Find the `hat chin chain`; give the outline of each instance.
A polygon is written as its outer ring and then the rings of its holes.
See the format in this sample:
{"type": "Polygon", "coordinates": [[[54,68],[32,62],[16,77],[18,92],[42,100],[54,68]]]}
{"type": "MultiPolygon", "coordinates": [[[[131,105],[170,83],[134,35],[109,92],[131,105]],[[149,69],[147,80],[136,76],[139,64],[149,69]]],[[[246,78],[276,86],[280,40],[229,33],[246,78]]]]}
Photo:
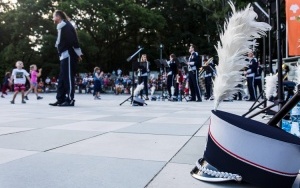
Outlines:
{"type": "Polygon", "coordinates": [[[196,167],[191,171],[191,175],[195,178],[199,180],[210,182],[219,182],[230,181],[235,180],[233,181],[241,182],[243,177],[237,174],[234,174],[226,172],[221,172],[219,171],[214,167],[208,163],[205,159],[201,158],[196,163],[196,167]]]}

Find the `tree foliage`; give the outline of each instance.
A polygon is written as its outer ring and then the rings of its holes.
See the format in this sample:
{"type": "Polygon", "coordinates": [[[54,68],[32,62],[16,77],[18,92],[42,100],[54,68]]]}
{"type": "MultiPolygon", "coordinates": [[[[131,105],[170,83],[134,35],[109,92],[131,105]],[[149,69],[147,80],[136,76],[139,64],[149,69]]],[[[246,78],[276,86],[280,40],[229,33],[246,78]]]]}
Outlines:
{"type": "MultiPolygon", "coordinates": [[[[0,2],[0,74],[3,75],[5,71],[11,70],[17,60],[23,60],[26,68],[31,64],[36,64],[44,69],[44,76],[55,76],[58,74],[59,62],[56,50],[54,46],[57,33],[56,28],[52,20],[53,12],[58,9],[65,11],[76,24],[79,40],[84,54],[83,58],[84,60],[79,66],[78,72],[88,72],[92,70],[94,66],[99,66],[105,71],[111,71],[121,67],[124,71],[129,71],[131,66],[126,60],[130,55],[136,51],[139,45],[144,48],[143,53],[147,53],[151,62],[152,61],[159,58],[159,46],[163,43],[163,58],[167,58],[172,53],[179,55],[188,55],[187,46],[192,43],[199,47],[199,53],[204,54],[215,55],[214,45],[218,39],[218,34],[228,12],[228,6],[224,0],[125,0],[118,1],[111,0],[18,0],[18,4],[13,4],[0,2]]],[[[246,0],[238,0],[236,4],[244,7],[246,0]]],[[[152,63],[152,70],[157,67],[152,63]]]]}

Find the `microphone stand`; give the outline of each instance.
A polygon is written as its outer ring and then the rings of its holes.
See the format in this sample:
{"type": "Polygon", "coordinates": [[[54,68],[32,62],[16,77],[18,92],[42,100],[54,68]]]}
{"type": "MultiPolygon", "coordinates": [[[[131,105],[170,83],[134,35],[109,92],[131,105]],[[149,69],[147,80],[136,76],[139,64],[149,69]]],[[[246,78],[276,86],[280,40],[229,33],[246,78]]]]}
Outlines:
{"type": "Polygon", "coordinates": [[[131,62],[132,60],[136,55],[140,53],[141,50],[143,50],[143,48],[139,48],[133,55],[127,58],[127,62],[130,62],[132,63],[132,83],[131,88],[132,88],[131,92],[131,96],[123,101],[124,102],[120,103],[120,106],[125,103],[125,102],[130,101],[130,102],[132,106],[134,99],[133,101],[134,95],[133,97],[134,89],[135,82],[134,69],[133,62],[131,62]]]}

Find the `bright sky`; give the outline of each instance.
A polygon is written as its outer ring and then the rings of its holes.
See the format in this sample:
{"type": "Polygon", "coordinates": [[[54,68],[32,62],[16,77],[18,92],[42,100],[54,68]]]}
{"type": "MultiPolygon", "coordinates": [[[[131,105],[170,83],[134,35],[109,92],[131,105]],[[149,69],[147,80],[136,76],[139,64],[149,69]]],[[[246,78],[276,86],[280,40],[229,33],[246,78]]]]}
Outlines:
{"type": "Polygon", "coordinates": [[[9,3],[7,2],[13,3],[17,3],[17,0],[3,0],[4,3],[9,3]]]}
{"type": "Polygon", "coordinates": [[[19,1],[17,0],[4,0],[1,2],[6,3],[17,3],[19,1]]]}

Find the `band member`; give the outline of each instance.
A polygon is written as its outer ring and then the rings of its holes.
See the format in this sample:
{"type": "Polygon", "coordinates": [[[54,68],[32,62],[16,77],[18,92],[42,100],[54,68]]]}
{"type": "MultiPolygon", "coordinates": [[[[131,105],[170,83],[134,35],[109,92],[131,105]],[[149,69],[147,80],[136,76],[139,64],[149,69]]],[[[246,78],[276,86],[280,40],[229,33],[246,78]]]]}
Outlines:
{"type": "Polygon", "coordinates": [[[148,95],[148,73],[150,72],[149,68],[150,64],[147,59],[147,55],[145,54],[144,54],[141,56],[140,63],[138,71],[139,84],[141,84],[143,81],[144,87],[144,88],[141,92],[141,95],[143,95],[143,90],[144,90],[146,96],[145,100],[149,100],[148,95]]]}
{"type": "Polygon", "coordinates": [[[209,68],[206,68],[204,71],[205,87],[206,93],[206,97],[205,95],[206,100],[209,100],[211,96],[212,92],[212,77],[214,76],[215,72],[214,70],[215,66],[212,60],[210,61],[209,61],[206,59],[204,59],[204,64],[205,66],[209,66],[209,68]]]}
{"type": "Polygon", "coordinates": [[[262,70],[263,70],[259,63],[258,64],[257,71],[255,73],[255,78],[254,83],[255,93],[257,94],[257,98],[263,91],[262,86],[262,70]],[[258,93],[257,91],[257,87],[259,91],[258,93]]]}
{"type": "Polygon", "coordinates": [[[57,10],[53,15],[53,20],[55,24],[57,24],[58,35],[55,47],[56,46],[59,54],[60,60],[60,70],[57,89],[57,93],[56,97],[57,101],[55,103],[51,103],[48,105],[57,106],[74,106],[75,102],[74,98],[75,86],[75,74],[77,62],[81,61],[81,57],[82,53],[80,48],[76,31],[73,25],[69,21],[67,15],[63,11],[57,10]]]}
{"type": "Polygon", "coordinates": [[[195,47],[194,45],[190,45],[189,51],[191,55],[190,55],[188,63],[187,61],[188,69],[189,84],[191,92],[191,97],[190,101],[195,101],[200,102],[202,101],[201,97],[199,84],[198,77],[198,73],[197,66],[201,65],[200,64],[200,60],[199,56],[197,52],[195,52],[195,47]],[[197,95],[197,99],[196,101],[196,97],[197,95]]]}
{"type": "Polygon", "coordinates": [[[177,83],[176,85],[175,75],[176,76],[178,71],[176,61],[175,63],[175,58],[176,58],[175,54],[171,54],[170,57],[170,61],[168,61],[168,67],[166,67],[167,81],[167,87],[169,98],[171,98],[172,97],[172,93],[171,88],[174,87],[174,91],[173,95],[177,97],[178,95],[178,87],[176,87],[177,83]]]}
{"type": "Polygon", "coordinates": [[[253,52],[249,52],[248,54],[248,58],[249,62],[248,69],[244,74],[246,75],[247,79],[247,84],[250,97],[249,97],[248,101],[255,101],[256,97],[256,91],[254,87],[254,82],[255,74],[257,70],[258,64],[257,60],[254,56],[253,52]]]}

